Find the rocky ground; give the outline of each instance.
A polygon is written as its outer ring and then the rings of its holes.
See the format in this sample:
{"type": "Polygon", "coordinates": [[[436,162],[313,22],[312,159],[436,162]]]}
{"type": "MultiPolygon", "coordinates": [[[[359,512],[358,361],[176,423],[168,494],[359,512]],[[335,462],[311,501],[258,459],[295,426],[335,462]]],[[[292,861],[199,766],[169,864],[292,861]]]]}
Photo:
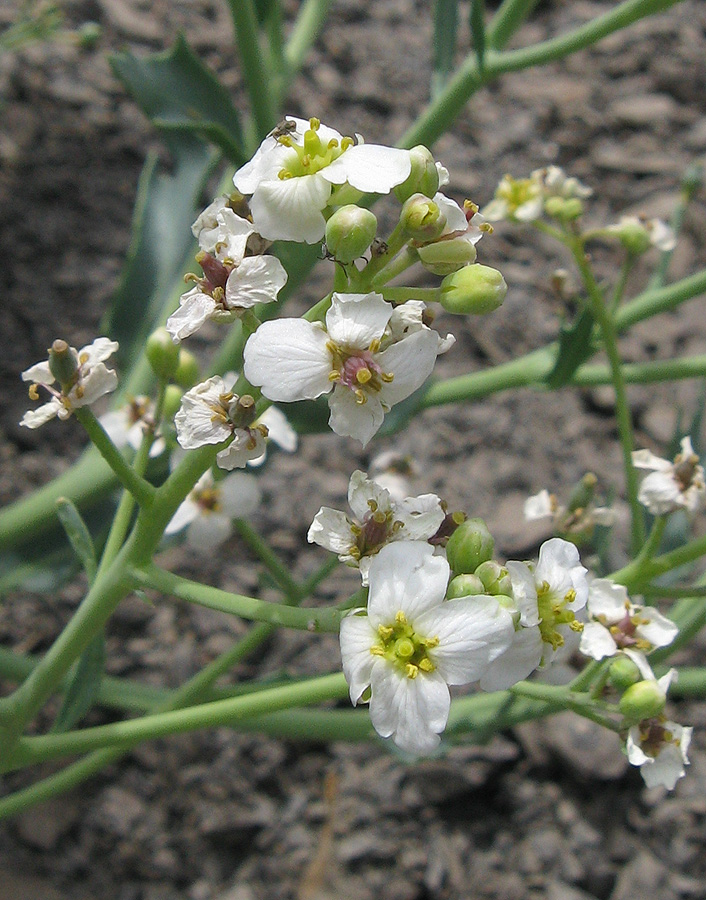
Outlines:
{"type": "MultiPolygon", "coordinates": [[[[145,745],[75,793],[37,808],[0,828],[0,898],[147,900],[389,899],[610,900],[705,898],[706,703],[681,702],[674,717],[696,726],[691,768],[672,795],[646,790],[608,735],[569,715],[521,727],[482,746],[461,746],[438,758],[411,766],[378,746],[305,746],[222,730],[145,745]]],[[[169,46],[181,27],[204,60],[218,70],[238,106],[245,103],[225,4],[218,0],[64,0],[67,25],[98,21],[102,36],[92,50],[64,37],[0,55],[0,234],[4,320],[0,375],[0,499],[8,502],[65,469],[83,440],[74,422],[33,432],[16,426],[27,400],[18,376],[60,333],[78,347],[94,338],[123,264],[140,167],[158,140],[111,73],[105,54],[126,47],[142,53],[169,46]]],[[[686,167],[706,154],[706,6],[690,0],[566,61],[508,77],[479,94],[435,149],[451,172],[451,193],[486,203],[502,173],[525,174],[539,165],[558,163],[596,189],[588,217],[596,225],[636,211],[669,217],[686,167]]],[[[297,575],[310,573],[324,553],[305,544],[305,533],[320,504],[341,506],[350,472],[390,446],[412,454],[418,465],[417,492],[435,491],[489,522],[503,555],[531,554],[546,532],[525,526],[521,514],[523,498],[545,486],[558,491],[593,469],[606,492],[622,490],[610,390],[594,389],[550,394],[515,392],[473,405],[429,410],[401,437],[374,441],[368,449],[330,434],[305,438],[296,456],[275,455],[262,478],[268,502],[254,520],[297,575]]],[[[428,4],[409,0],[335,0],[328,25],[291,92],[290,113],[318,116],[329,125],[387,143],[401,135],[427,99],[430,69],[428,4]]],[[[470,324],[440,316],[438,330],[455,332],[458,344],[439,364],[442,376],[482,368],[539,346],[556,334],[557,312],[550,285],[551,271],[567,261],[533,233],[502,228],[482,245],[481,260],[502,270],[511,289],[500,312],[470,324]]],[[[208,611],[134,599],[121,606],[108,633],[110,673],[174,687],[228,646],[245,626],[208,611]]],[[[45,649],[82,595],[76,584],[53,596],[13,592],[0,611],[0,642],[32,652],[45,649]]],[[[624,359],[639,360],[706,352],[702,300],[636,328],[621,343],[624,359]]],[[[661,451],[673,434],[679,413],[693,415],[700,386],[686,382],[664,388],[634,388],[630,393],[639,444],[661,451]]],[[[335,639],[279,634],[234,673],[235,677],[327,672],[336,653],[335,639]]],[[[246,549],[234,537],[209,564],[186,550],[173,550],[168,563],[226,589],[257,590],[257,574],[246,549]]],[[[593,17],[613,4],[545,2],[517,38],[518,45],[535,41],[593,17]]],[[[704,193],[690,208],[670,274],[683,277],[706,264],[704,193]]],[[[324,582],[318,596],[329,603],[356,583],[345,571],[324,582]]],[[[0,27],[10,23],[19,3],[0,9],[0,27]]],[[[7,791],[27,782],[24,774],[4,778],[7,791]]],[[[704,642],[698,642],[688,660],[703,658],[704,642]]],[[[630,285],[633,291],[646,281],[642,270],[630,285]]],[[[611,256],[597,259],[609,276],[611,256]]]]}

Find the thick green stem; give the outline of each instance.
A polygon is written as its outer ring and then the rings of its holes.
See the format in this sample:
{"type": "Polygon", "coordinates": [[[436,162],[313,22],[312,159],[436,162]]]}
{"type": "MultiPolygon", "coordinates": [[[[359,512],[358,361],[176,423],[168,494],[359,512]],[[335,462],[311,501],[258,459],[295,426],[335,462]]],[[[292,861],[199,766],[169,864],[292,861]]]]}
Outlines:
{"type": "Polygon", "coordinates": [[[141,569],[133,570],[134,587],[153,588],[167,595],[251,620],[265,622],[274,625],[316,632],[339,632],[341,612],[333,608],[313,608],[299,609],[286,605],[272,603],[210,587],[181,577],[152,565],[148,565],[141,569]]]}
{"type": "Polygon", "coordinates": [[[539,0],[503,0],[491,21],[486,31],[486,39],[488,46],[495,50],[501,50],[532,12],[539,0]]]}
{"type": "Polygon", "coordinates": [[[261,49],[257,18],[252,0],[229,0],[229,6],[235,29],[238,48],[246,81],[258,142],[264,138],[276,124],[278,116],[277,106],[271,87],[271,74],[265,66],[265,57],[261,49]]]}

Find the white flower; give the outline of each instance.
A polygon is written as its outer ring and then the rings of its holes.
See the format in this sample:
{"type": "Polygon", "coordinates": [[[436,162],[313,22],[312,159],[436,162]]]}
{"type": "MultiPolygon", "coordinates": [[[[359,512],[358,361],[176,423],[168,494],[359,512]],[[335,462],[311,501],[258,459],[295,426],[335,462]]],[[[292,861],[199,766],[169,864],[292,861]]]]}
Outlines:
{"type": "Polygon", "coordinates": [[[677,626],[653,607],[645,607],[632,603],[628,596],[626,588],[607,579],[594,579],[589,586],[588,607],[589,620],[585,625],[581,635],[580,652],[597,660],[614,655],[625,648],[633,648],[639,651],[648,652],[655,648],[669,645],[679,632],[677,626]]]}
{"type": "Polygon", "coordinates": [[[632,456],[634,467],[652,471],[642,482],[638,494],[638,499],[653,515],[664,515],[681,508],[690,513],[694,513],[703,507],[706,496],[706,487],[704,479],[704,470],[692,448],[691,440],[688,436],[681,439],[681,451],[672,462],[658,457],[648,450],[635,451],[632,456]]]}
{"type": "Polygon", "coordinates": [[[230,260],[233,265],[239,265],[245,256],[248,239],[255,231],[254,225],[248,220],[236,214],[230,206],[226,197],[219,197],[210,204],[199,216],[192,226],[192,232],[197,239],[201,250],[213,256],[220,261],[230,260]]]}
{"type": "Polygon", "coordinates": [[[578,551],[574,544],[559,538],[552,538],[541,545],[537,566],[531,566],[524,562],[508,561],[506,565],[512,584],[517,622],[513,641],[508,650],[496,659],[479,683],[484,690],[497,690],[504,689],[525,678],[541,665],[549,664],[572,632],[581,630],[583,626],[574,615],[586,605],[588,594],[587,569],[581,565],[578,551]]]}
{"type": "Polygon", "coordinates": [[[199,384],[183,395],[180,408],[175,417],[177,440],[184,449],[193,449],[209,444],[219,444],[232,437],[231,443],[217,454],[218,467],[228,470],[244,467],[249,460],[258,460],[265,451],[265,444],[268,433],[267,427],[261,423],[257,424],[254,400],[250,395],[239,396],[232,393],[221,376],[215,376],[199,384]]]}
{"type": "Polygon", "coordinates": [[[42,386],[52,395],[50,401],[38,408],[27,412],[21,421],[21,425],[34,429],[55,417],[66,420],[75,408],[92,405],[99,397],[116,389],[118,381],[116,372],[107,368],[103,362],[118,350],[118,343],[102,337],[78,351],[70,346],[68,351],[75,363],[76,368],[69,389],[58,390],[52,386],[56,380],[47,361],[42,361],[22,372],[22,381],[31,382],[30,391],[30,398],[34,400],[38,399],[37,387],[42,386]]]}
{"type": "Polygon", "coordinates": [[[326,327],[300,319],[280,319],[263,323],[249,339],[244,349],[244,373],[249,382],[262,388],[262,393],[271,400],[288,402],[316,398],[331,391],[329,425],[338,435],[355,437],[365,445],[380,427],[386,411],[418,389],[432,372],[437,355],[445,347],[439,335],[420,322],[411,332],[396,340],[389,331],[394,308],[378,294],[334,294],[331,307],[326,315],[326,327]]]}
{"type": "Polygon", "coordinates": [[[634,247],[639,246],[644,250],[648,250],[650,245],[664,252],[672,251],[676,246],[677,238],[673,229],[659,218],[648,219],[643,216],[627,216],[621,216],[617,224],[607,226],[605,231],[627,239],[629,245],[634,247]],[[629,244],[632,237],[633,244],[629,244]]]}
{"type": "MultiPolygon", "coordinates": [[[[146,431],[154,425],[154,404],[147,396],[141,395],[134,398],[118,409],[110,411],[99,418],[99,422],[118,449],[128,446],[138,451],[146,431]]],[[[166,444],[162,437],[158,437],[152,444],[149,455],[154,458],[164,451],[166,444]]]]}
{"type": "Polygon", "coordinates": [[[467,597],[444,601],[450,568],[444,558],[433,555],[433,547],[421,542],[401,542],[385,546],[372,561],[369,572],[370,588],[367,610],[355,610],[341,621],[340,640],[344,674],[349,685],[351,701],[357,705],[370,687],[370,713],[373,726],[382,737],[391,737],[398,746],[409,753],[424,754],[433,751],[447,722],[450,705],[449,685],[477,681],[493,659],[507,647],[513,632],[511,616],[490,596],[467,597]]]}
{"type": "Polygon", "coordinates": [[[574,177],[567,176],[563,169],[554,165],[536,170],[532,173],[532,178],[539,180],[542,185],[545,200],[550,197],[559,197],[563,199],[585,199],[591,196],[594,191],[574,177]]]}
{"type": "Polygon", "coordinates": [[[555,494],[551,494],[545,489],[527,498],[524,505],[524,516],[527,521],[533,521],[545,518],[552,518],[554,531],[559,535],[570,536],[573,542],[578,543],[591,538],[596,525],[609,526],[613,524],[615,519],[614,512],[609,508],[595,505],[595,496],[596,476],[588,472],[583,478],[572,495],[569,506],[560,505],[555,494]]]}
{"type": "Polygon", "coordinates": [[[209,469],[199,480],[166,527],[165,534],[174,534],[188,527],[186,538],[190,546],[202,551],[208,551],[224,542],[232,534],[232,519],[248,517],[261,503],[261,493],[255,476],[244,473],[233,473],[216,483],[209,469]]]}
{"type": "Polygon", "coordinates": [[[558,508],[556,497],[550,494],[547,489],[543,489],[538,493],[527,498],[524,504],[524,516],[527,521],[531,521],[554,516],[558,508]]]}
{"type": "Polygon", "coordinates": [[[388,490],[368,478],[364,472],[355,470],[349,482],[348,500],[355,517],[351,519],[343,512],[323,506],[316,515],[307,535],[307,540],[338,554],[340,560],[346,564],[360,569],[363,584],[368,584],[368,573],[372,559],[385,545],[393,541],[425,541],[434,536],[446,517],[440,500],[435,494],[426,494],[415,497],[407,497],[401,501],[393,500],[388,490]]]}
{"type": "Polygon", "coordinates": [[[267,240],[290,240],[315,244],[324,237],[326,221],[322,211],[334,200],[336,186],[348,185],[362,193],[386,194],[394,187],[406,180],[411,170],[409,151],[371,144],[358,143],[313,119],[307,121],[288,116],[286,122],[295,124],[282,135],[278,129],[264,140],[252,159],[234,174],[234,185],[244,194],[252,194],[250,205],[255,229],[267,240]]]}
{"type": "MultiPolygon", "coordinates": [[[[267,430],[267,438],[286,452],[292,453],[297,449],[298,441],[298,435],[280,409],[274,406],[270,406],[261,414],[255,422],[255,427],[261,426],[267,430]]],[[[260,456],[248,460],[248,466],[258,466],[265,462],[266,456],[266,451],[260,456]]]]}
{"type": "Polygon", "coordinates": [[[538,170],[527,179],[517,180],[506,174],[501,180],[496,189],[494,199],[481,211],[484,218],[491,222],[507,219],[523,222],[530,222],[540,218],[543,211],[543,187],[541,178],[538,170]]]}
{"type": "Polygon", "coordinates": [[[267,255],[245,257],[237,262],[229,258],[219,259],[202,250],[197,258],[205,273],[201,279],[194,277],[196,285],[180,297],[180,307],[167,320],[166,327],[175,344],[193,334],[209,319],[222,322],[231,322],[240,313],[258,303],[269,303],[275,301],[279,292],[287,281],[287,273],[277,257],[267,255]]]}

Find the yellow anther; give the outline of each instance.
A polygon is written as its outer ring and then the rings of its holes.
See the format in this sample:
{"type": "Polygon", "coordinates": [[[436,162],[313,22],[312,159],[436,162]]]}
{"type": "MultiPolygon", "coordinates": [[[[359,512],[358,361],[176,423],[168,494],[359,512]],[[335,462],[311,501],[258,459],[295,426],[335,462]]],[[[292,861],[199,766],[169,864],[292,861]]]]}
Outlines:
{"type": "Polygon", "coordinates": [[[404,524],[401,520],[397,520],[393,522],[392,527],[392,532],[395,533],[399,532],[403,527],[404,529],[404,524]]]}
{"type": "Polygon", "coordinates": [[[82,399],[85,393],[85,390],[83,385],[79,383],[75,388],[75,394],[78,399],[82,399]]]}
{"type": "Polygon", "coordinates": [[[347,150],[350,147],[354,145],[354,140],[350,137],[347,136],[342,139],[341,143],[341,147],[343,151],[347,150]]]}
{"type": "Polygon", "coordinates": [[[351,557],[356,560],[360,560],[362,554],[360,550],[356,545],[352,545],[349,549],[348,552],[351,557]]]}
{"type": "Polygon", "coordinates": [[[340,372],[334,370],[329,373],[328,378],[329,382],[336,382],[340,381],[341,377],[340,372]]]}
{"type": "Polygon", "coordinates": [[[381,344],[380,340],[376,338],[372,340],[369,346],[369,350],[371,353],[375,353],[379,351],[381,344]]]}
{"type": "Polygon", "coordinates": [[[29,396],[31,400],[36,401],[39,399],[38,386],[37,384],[32,383],[29,388],[29,396]]]}
{"type": "Polygon", "coordinates": [[[351,523],[350,528],[351,531],[354,536],[359,537],[362,532],[362,528],[356,523],[351,523]]]}
{"type": "Polygon", "coordinates": [[[188,272],[183,277],[184,283],[197,282],[201,279],[194,273],[188,272]]]}
{"type": "Polygon", "coordinates": [[[225,290],[220,286],[218,286],[213,289],[213,291],[211,295],[217,303],[222,303],[225,298],[225,290]]]}
{"type": "Polygon", "coordinates": [[[391,383],[394,379],[394,375],[391,373],[386,373],[382,372],[380,375],[381,380],[386,383],[391,383]]]}
{"type": "Polygon", "coordinates": [[[390,638],[394,631],[393,627],[381,624],[378,627],[378,633],[384,640],[388,640],[390,638]]]}
{"type": "Polygon", "coordinates": [[[424,672],[430,673],[435,671],[435,667],[433,663],[426,656],[418,663],[418,668],[424,672]]]}
{"type": "Polygon", "coordinates": [[[407,625],[407,619],[405,613],[400,609],[395,616],[395,622],[399,625],[407,625]]]}
{"type": "Polygon", "coordinates": [[[649,640],[642,638],[638,638],[635,645],[638,650],[645,651],[650,651],[653,646],[649,640]]]}
{"type": "Polygon", "coordinates": [[[377,511],[378,507],[378,504],[376,500],[371,498],[367,502],[367,504],[371,511],[373,512],[377,511]]]}
{"type": "Polygon", "coordinates": [[[378,656],[383,656],[385,652],[383,648],[378,645],[373,645],[370,649],[371,654],[378,656]]]}
{"type": "Polygon", "coordinates": [[[356,404],[360,405],[364,405],[367,401],[365,394],[362,389],[356,389],[354,392],[356,400],[355,399],[356,404]]]}
{"type": "Polygon", "coordinates": [[[360,368],[356,373],[356,381],[360,384],[366,384],[371,380],[372,376],[372,372],[367,368],[360,368]]]}
{"type": "Polygon", "coordinates": [[[567,603],[571,603],[575,601],[576,597],[576,591],[572,587],[565,595],[563,600],[567,603]]]}
{"type": "Polygon", "coordinates": [[[424,639],[422,642],[427,649],[432,649],[438,646],[440,642],[439,636],[433,636],[435,637],[424,639]]]}
{"type": "Polygon", "coordinates": [[[545,579],[542,584],[537,587],[537,593],[538,597],[544,595],[548,593],[550,589],[549,583],[545,579]]]}
{"type": "Polygon", "coordinates": [[[301,162],[304,167],[310,167],[311,165],[311,158],[310,154],[307,153],[302,156],[301,162]]]}
{"type": "Polygon", "coordinates": [[[80,364],[82,365],[88,362],[89,358],[89,357],[88,353],[84,352],[80,354],[79,353],[78,359],[80,364]]]}
{"type": "Polygon", "coordinates": [[[314,131],[318,131],[321,123],[319,119],[315,117],[309,118],[309,123],[310,129],[314,131]]]}
{"type": "Polygon", "coordinates": [[[409,679],[415,679],[418,675],[419,671],[419,667],[413,664],[408,663],[405,668],[405,673],[409,679]]]}
{"type": "Polygon", "coordinates": [[[327,149],[334,149],[338,147],[339,143],[337,139],[336,138],[332,138],[328,143],[327,147],[329,148],[327,149]]]}
{"type": "Polygon", "coordinates": [[[584,629],[584,625],[581,621],[573,620],[569,625],[570,629],[575,632],[582,632],[584,629]]]}

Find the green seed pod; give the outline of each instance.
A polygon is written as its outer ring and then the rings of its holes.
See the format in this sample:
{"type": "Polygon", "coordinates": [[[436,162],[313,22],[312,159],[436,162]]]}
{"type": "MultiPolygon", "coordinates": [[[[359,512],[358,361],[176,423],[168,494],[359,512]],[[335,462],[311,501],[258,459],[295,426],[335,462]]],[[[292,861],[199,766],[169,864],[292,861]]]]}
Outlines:
{"type": "Polygon", "coordinates": [[[178,364],[173,375],[173,381],[182,388],[188,390],[196,384],[200,375],[198,362],[192,353],[182,348],[179,348],[178,364]]]}
{"type": "Polygon", "coordinates": [[[328,250],[338,262],[345,264],[351,263],[365,253],[371,245],[377,233],[377,219],[371,211],[354,205],[347,205],[336,210],[327,222],[325,239],[328,250]]]}
{"type": "Polygon", "coordinates": [[[494,540],[482,519],[478,518],[468,519],[458,526],[449,539],[446,549],[448,561],[454,574],[475,573],[479,566],[492,558],[494,549],[494,540]]]}
{"type": "Polygon", "coordinates": [[[405,201],[400,214],[400,223],[407,237],[415,241],[423,243],[436,240],[442,233],[446,225],[446,217],[442,212],[437,204],[421,193],[415,193],[405,201]]]}
{"type": "Polygon", "coordinates": [[[410,149],[411,171],[409,177],[401,184],[394,188],[394,192],[400,202],[403,203],[416,193],[420,193],[432,199],[439,189],[439,176],[433,156],[429,150],[422,144],[410,149]]]}
{"type": "Polygon", "coordinates": [[[665,708],[666,698],[656,681],[650,680],[644,680],[629,686],[619,701],[619,710],[629,722],[634,723],[660,715],[665,708]]]}
{"type": "Polygon", "coordinates": [[[62,389],[70,389],[73,385],[78,369],[78,360],[71,348],[65,341],[57,339],[53,342],[49,352],[49,368],[56,381],[61,385],[62,389]]]}
{"type": "Polygon", "coordinates": [[[145,354],[155,375],[161,380],[165,381],[172,377],[177,368],[180,352],[179,345],[174,343],[169,333],[164,327],[155,330],[148,338],[145,349],[145,354]]]}
{"type": "Polygon", "coordinates": [[[461,574],[452,579],[447,590],[447,599],[454,599],[458,597],[481,595],[487,594],[484,586],[480,579],[474,574],[461,574]]]}
{"type": "Polygon", "coordinates": [[[440,290],[440,302],[443,308],[449,312],[457,314],[486,314],[500,307],[507,293],[507,285],[501,273],[496,269],[479,264],[473,264],[464,267],[443,279],[440,290]]]}

